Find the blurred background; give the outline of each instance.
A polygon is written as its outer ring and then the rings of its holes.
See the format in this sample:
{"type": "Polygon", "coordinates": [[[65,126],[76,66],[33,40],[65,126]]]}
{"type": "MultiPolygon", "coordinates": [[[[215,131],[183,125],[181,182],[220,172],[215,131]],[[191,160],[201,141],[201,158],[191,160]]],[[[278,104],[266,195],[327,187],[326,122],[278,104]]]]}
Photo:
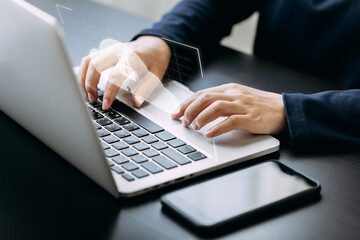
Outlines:
{"type": "MultiPolygon", "coordinates": [[[[95,0],[95,1],[103,3],[142,17],[155,21],[160,20],[162,15],[167,12],[171,10],[175,4],[176,4],[181,0],[95,0]]],[[[241,23],[234,26],[232,30],[231,35],[227,37],[222,40],[221,44],[228,47],[242,52],[247,54],[252,55],[253,51],[253,45],[255,37],[256,29],[258,18],[258,13],[254,13],[251,17],[241,23]]]]}

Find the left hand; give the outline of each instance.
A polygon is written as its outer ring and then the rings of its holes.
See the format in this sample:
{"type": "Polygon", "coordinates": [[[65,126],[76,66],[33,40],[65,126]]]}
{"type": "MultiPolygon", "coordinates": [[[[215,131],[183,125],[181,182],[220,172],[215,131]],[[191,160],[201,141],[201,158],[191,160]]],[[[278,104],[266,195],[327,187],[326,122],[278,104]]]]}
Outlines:
{"type": "Polygon", "coordinates": [[[281,132],[286,126],[286,118],[282,95],[275,93],[263,91],[237,84],[232,83],[199,91],[190,97],[181,104],[178,112],[172,115],[172,119],[180,119],[183,115],[182,124],[187,127],[192,124],[194,129],[198,130],[207,124],[220,117],[228,117],[208,131],[205,136],[209,138],[218,136],[224,133],[234,130],[244,130],[251,133],[258,134],[276,134],[281,132]]]}

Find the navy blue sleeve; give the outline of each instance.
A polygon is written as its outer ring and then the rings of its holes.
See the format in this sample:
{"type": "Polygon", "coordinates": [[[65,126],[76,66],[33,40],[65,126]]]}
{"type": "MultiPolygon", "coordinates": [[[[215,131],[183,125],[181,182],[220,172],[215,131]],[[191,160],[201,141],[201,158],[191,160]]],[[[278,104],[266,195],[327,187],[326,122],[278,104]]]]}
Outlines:
{"type": "Polygon", "coordinates": [[[154,24],[151,29],[146,29],[139,33],[137,37],[141,35],[153,35],[162,37],[184,43],[193,45],[205,49],[213,45],[218,44],[221,39],[230,33],[233,25],[249,17],[257,8],[257,4],[258,0],[240,0],[236,1],[230,0],[183,0],[176,5],[171,12],[164,15],[161,21],[154,24]]]}
{"type": "Polygon", "coordinates": [[[199,73],[201,63],[198,63],[203,57],[212,56],[213,51],[218,47],[221,39],[230,33],[233,25],[245,19],[258,9],[257,5],[260,0],[240,0],[236,1],[230,0],[183,0],[178,3],[170,12],[164,15],[160,21],[154,24],[151,28],[143,30],[132,39],[145,35],[151,35],[161,37],[167,42],[171,50],[171,57],[167,71],[165,76],[182,82],[195,76],[199,73]],[[185,47],[181,44],[185,44],[198,48],[198,52],[194,52],[191,48],[185,47]],[[180,43],[174,43],[173,40],[180,43]]]}
{"type": "Polygon", "coordinates": [[[291,147],[294,152],[305,152],[323,150],[342,150],[347,149],[355,150],[360,147],[360,89],[355,90],[335,91],[329,91],[313,94],[302,94],[298,93],[292,94],[283,93],[283,98],[290,136],[290,143],[291,147]]]}

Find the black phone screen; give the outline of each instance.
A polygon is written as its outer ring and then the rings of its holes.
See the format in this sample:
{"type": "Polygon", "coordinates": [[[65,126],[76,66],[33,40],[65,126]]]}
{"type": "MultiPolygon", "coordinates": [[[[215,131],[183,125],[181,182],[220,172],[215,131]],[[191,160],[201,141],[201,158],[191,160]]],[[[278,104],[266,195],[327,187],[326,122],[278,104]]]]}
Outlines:
{"type": "Polygon", "coordinates": [[[239,216],[270,204],[300,193],[319,187],[318,183],[302,176],[293,170],[278,162],[267,162],[241,170],[197,184],[176,191],[163,196],[162,201],[193,222],[202,225],[209,226],[239,216]]]}

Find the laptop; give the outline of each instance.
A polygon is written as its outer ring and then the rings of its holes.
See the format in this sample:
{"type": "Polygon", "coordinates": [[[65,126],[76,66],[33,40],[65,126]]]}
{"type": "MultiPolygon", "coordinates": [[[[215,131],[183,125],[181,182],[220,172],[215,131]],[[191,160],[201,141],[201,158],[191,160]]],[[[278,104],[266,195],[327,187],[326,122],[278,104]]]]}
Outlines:
{"type": "MultiPolygon", "coordinates": [[[[24,1],[15,0],[13,1],[0,1],[0,69],[1,74],[0,89],[0,104],[1,110],[90,178],[114,196],[130,197],[232,165],[279,150],[279,141],[268,135],[254,135],[241,131],[233,131],[213,139],[206,139],[202,132],[183,127],[180,121],[171,120],[170,114],[151,104],[146,104],[137,110],[120,92],[110,111],[101,110],[102,91],[98,90],[100,97],[94,105],[88,102],[73,71],[64,42],[63,31],[54,18],[24,1]]],[[[187,87],[175,81],[168,80],[163,86],[181,101],[193,93],[187,87]]],[[[102,74],[100,89],[103,88],[106,74],[102,74]]]]}

